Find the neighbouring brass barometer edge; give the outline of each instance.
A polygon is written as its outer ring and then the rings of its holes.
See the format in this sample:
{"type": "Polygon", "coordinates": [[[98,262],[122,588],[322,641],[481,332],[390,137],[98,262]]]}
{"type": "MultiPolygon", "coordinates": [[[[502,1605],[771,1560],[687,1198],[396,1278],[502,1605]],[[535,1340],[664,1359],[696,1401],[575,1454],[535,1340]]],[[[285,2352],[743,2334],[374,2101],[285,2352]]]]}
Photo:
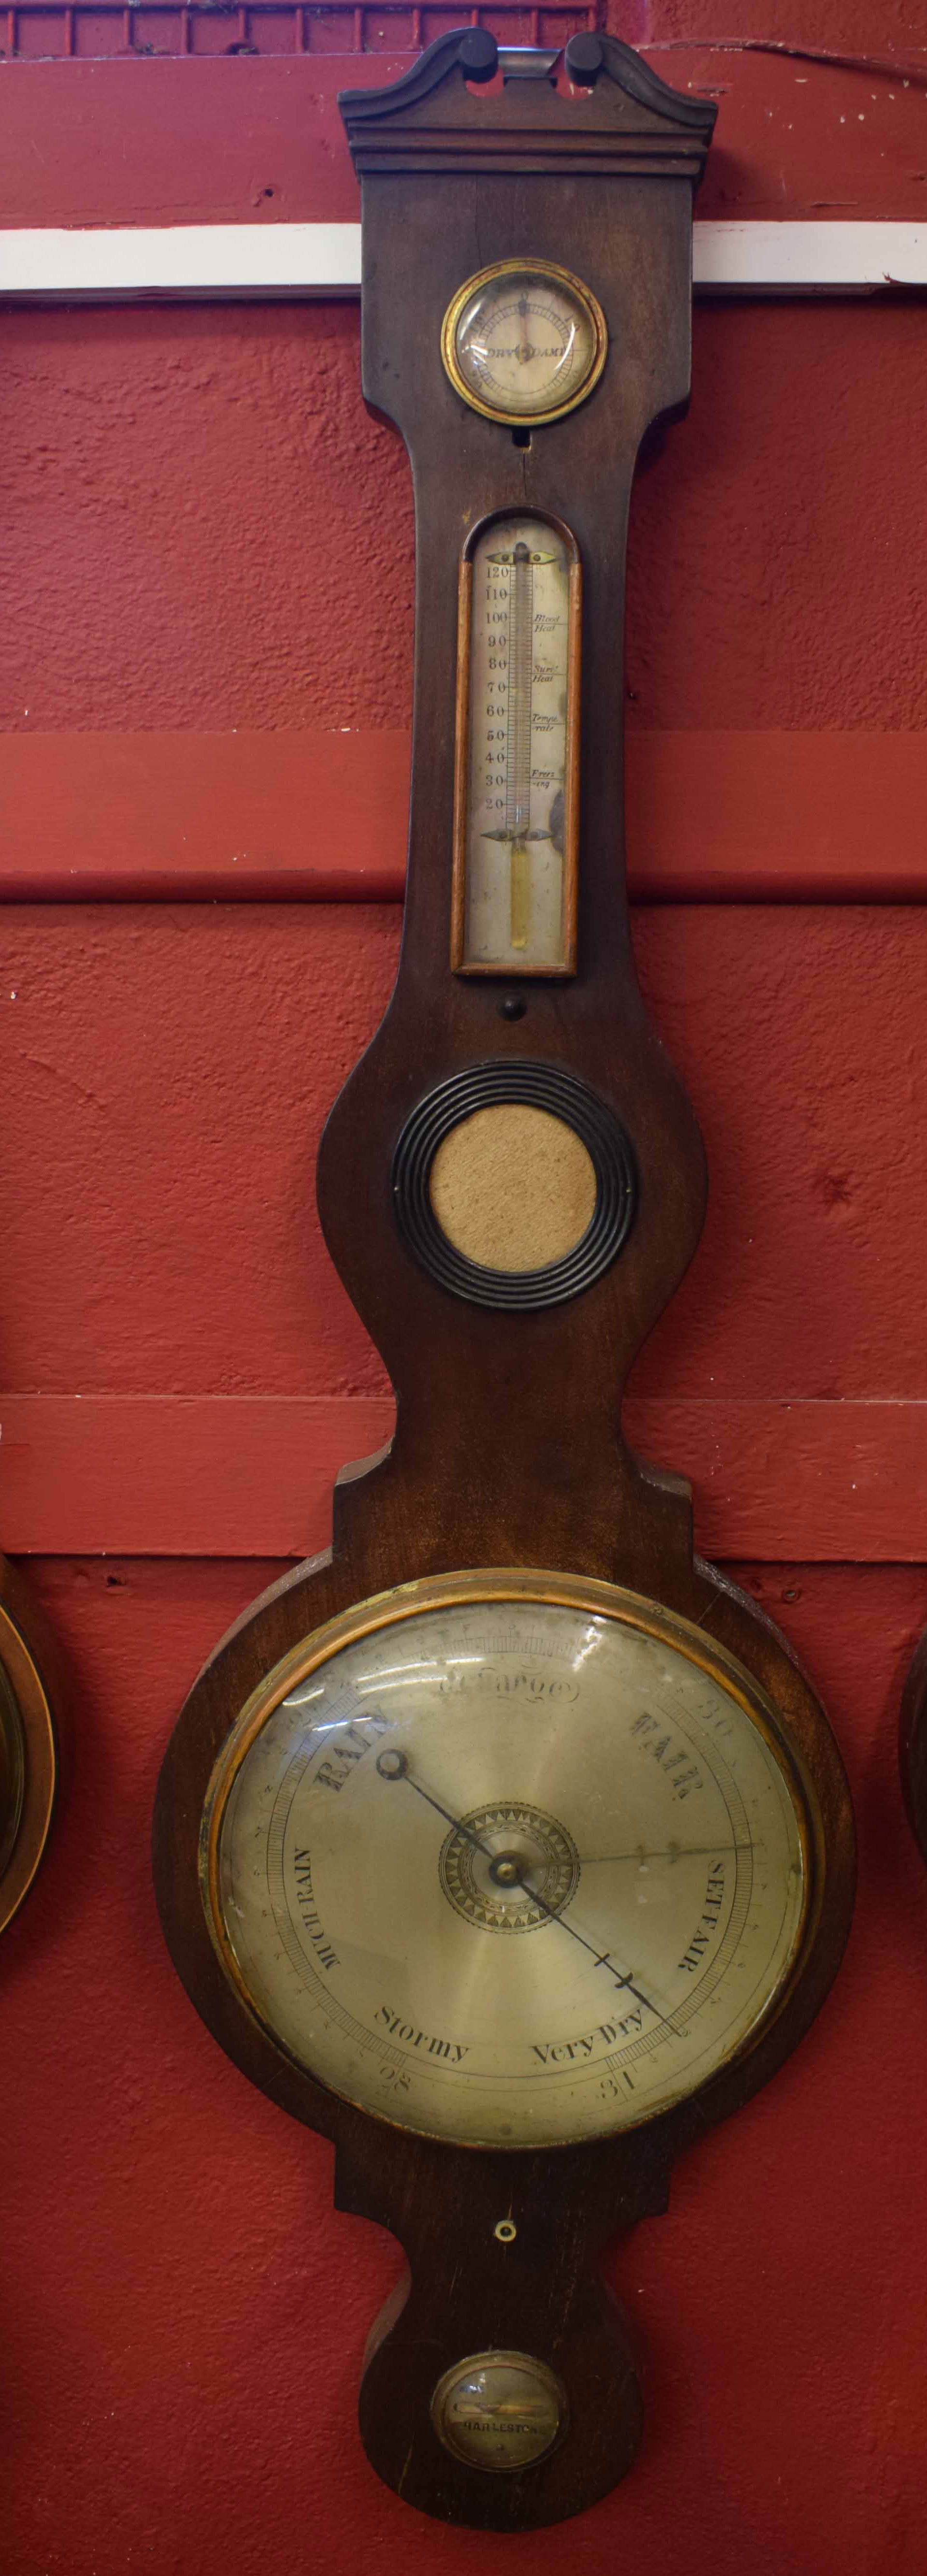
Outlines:
{"type": "Polygon", "coordinates": [[[19,1777],[12,1828],[7,1837],[0,1882],[0,1932],[12,1921],[32,1885],[45,1850],[55,1802],[58,1769],[56,1737],[50,1702],[35,1660],[15,1619],[4,1604],[0,1604],[0,1684],[9,1714],[2,1712],[19,1777]]]}

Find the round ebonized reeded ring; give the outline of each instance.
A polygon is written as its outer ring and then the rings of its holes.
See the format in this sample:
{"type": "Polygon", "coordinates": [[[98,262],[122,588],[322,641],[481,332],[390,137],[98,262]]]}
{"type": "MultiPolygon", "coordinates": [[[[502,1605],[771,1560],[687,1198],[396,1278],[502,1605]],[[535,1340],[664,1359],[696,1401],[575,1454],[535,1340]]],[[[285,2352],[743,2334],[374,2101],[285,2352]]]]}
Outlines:
{"type": "Polygon", "coordinates": [[[437,1283],[469,1302],[499,1310],[522,1311],[547,1307],[566,1301],[592,1285],[613,1262],[628,1236],[636,1210],[637,1174],[631,1143],[615,1114],[588,1085],[561,1068],[539,1062],[498,1060],[470,1066],[441,1083],[411,1112],[397,1143],[392,1170],[393,1199],[399,1229],[410,1250],[437,1283]],[[451,1130],[481,1110],[511,1103],[541,1110],[571,1128],[588,1152],[597,1178],[593,1216],[579,1241],[564,1255],[540,1268],[511,1271],[481,1266],[455,1247],[439,1224],[430,1197],[430,1175],[436,1152],[451,1130]]]}

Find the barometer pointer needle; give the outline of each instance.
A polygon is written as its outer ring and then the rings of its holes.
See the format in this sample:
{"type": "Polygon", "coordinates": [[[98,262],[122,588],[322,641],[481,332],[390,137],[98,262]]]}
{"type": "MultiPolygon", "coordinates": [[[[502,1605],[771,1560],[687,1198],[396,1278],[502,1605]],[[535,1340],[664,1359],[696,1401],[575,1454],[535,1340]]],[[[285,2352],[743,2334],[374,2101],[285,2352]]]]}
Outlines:
{"type": "MultiPolygon", "coordinates": [[[[403,1780],[458,1833],[491,1862],[497,1857],[492,1850],[467,1826],[424,1789],[411,1773],[406,1756],[397,1750],[386,1750],[379,1755],[376,1766],[380,1776],[388,1780],[403,1780]]],[[[598,1953],[594,1944],[566,1920],[558,1909],[549,1905],[535,1888],[530,1887],[531,1899],[549,1919],[556,1922],[587,1950],[597,1965],[608,1965],[618,1987],[626,1990],[659,2020],[666,2018],[628,1975],[618,1973],[608,1953],[598,1953]]],[[[519,1884],[527,1885],[531,1875],[527,1872],[519,1884]]]]}
{"type": "Polygon", "coordinates": [[[378,1757],[376,1766],[380,1776],[388,1780],[404,1779],[454,1830],[462,1835],[471,1845],[491,1862],[496,1856],[462,1821],[457,1818],[420,1785],[411,1773],[406,1756],[398,1751],[385,1751],[378,1757]]]}

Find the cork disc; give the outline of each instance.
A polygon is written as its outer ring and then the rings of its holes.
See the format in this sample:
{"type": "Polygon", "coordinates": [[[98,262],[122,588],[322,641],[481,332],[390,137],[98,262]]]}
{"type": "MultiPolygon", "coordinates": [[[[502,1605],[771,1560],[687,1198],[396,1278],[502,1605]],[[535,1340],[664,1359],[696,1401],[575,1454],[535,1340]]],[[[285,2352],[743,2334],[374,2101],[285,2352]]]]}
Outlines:
{"type": "Polygon", "coordinates": [[[478,1266],[513,1273],[533,1271],[561,1260],[572,1251],[588,1229],[595,1209],[597,1189],[595,1168],[586,1147],[571,1127],[550,1113],[510,1101],[477,1111],[454,1127],[439,1146],[431,1166],[429,1188],[432,1209],[443,1232],[455,1249],[478,1266]]]}

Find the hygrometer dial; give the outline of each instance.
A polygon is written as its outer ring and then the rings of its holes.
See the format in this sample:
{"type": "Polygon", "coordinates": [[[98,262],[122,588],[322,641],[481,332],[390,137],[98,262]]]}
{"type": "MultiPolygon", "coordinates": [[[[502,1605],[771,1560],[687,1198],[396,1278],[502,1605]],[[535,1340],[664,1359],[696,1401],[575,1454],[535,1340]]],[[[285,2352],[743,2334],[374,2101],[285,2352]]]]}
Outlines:
{"type": "Polygon", "coordinates": [[[601,375],[607,352],[607,330],[601,307],[589,288],[567,270],[549,262],[508,259],[473,275],[456,293],[445,316],[442,335],[443,362],[457,393],[476,410],[513,427],[558,418],[588,396],[601,375]]]}
{"type": "Polygon", "coordinates": [[[764,1695],[741,1667],[671,1613],[611,1586],[558,1577],[483,1573],[405,1587],[334,1622],[291,1654],[244,1711],[212,1778],[204,1821],[204,1900],[227,1973],[277,2044],[335,2092],[402,2127],[474,2146],[559,2145],[630,2128],[683,2100],[752,2042],[784,1996],[803,1942],[814,1871],[814,1804],[764,1695]]]}

